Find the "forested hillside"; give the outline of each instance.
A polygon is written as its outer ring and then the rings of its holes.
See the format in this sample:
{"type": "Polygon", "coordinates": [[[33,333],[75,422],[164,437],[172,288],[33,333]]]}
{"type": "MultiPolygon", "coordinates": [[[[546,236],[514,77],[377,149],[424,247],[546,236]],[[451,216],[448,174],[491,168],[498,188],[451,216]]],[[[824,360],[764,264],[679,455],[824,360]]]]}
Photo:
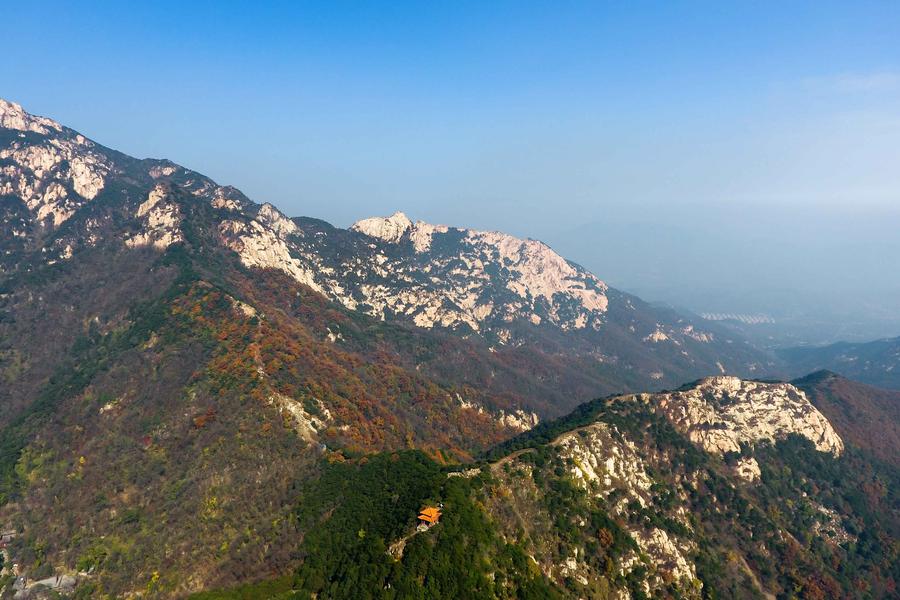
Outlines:
{"type": "Polygon", "coordinates": [[[718,455],[700,449],[643,398],[628,396],[596,401],[570,417],[520,437],[491,453],[493,460],[464,468],[443,468],[415,453],[385,454],[349,459],[331,457],[298,500],[295,517],[308,533],[297,547],[304,564],[294,573],[275,582],[201,594],[197,598],[263,598],[278,590],[279,597],[376,598],[498,598],[629,597],[640,598],[889,597],[896,593],[898,573],[898,470],[872,460],[865,450],[850,445],[838,456],[817,449],[812,441],[798,434],[745,445],[740,452],[718,455]],[[428,531],[415,532],[415,516],[421,506],[443,503],[444,518],[428,531]],[[750,459],[760,468],[754,477],[741,467],[750,459]]]}

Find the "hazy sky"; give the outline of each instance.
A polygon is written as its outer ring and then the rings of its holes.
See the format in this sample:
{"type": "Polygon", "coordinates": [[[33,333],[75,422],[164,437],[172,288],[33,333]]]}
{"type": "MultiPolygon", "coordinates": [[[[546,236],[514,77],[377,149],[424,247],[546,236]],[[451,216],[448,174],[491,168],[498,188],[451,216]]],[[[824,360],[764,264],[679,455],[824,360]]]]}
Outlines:
{"type": "Polygon", "coordinates": [[[313,215],[346,226],[357,218],[402,209],[413,218],[506,231],[542,239],[620,287],[701,310],[775,311],[793,304],[898,317],[886,334],[900,334],[900,8],[899,2],[645,3],[517,2],[370,2],[200,3],[152,2],[136,8],[122,3],[15,3],[3,7],[4,60],[0,62],[0,95],[71,126],[100,142],[133,155],[169,158],[244,190],[253,200],[273,202],[290,215],[313,215]]]}

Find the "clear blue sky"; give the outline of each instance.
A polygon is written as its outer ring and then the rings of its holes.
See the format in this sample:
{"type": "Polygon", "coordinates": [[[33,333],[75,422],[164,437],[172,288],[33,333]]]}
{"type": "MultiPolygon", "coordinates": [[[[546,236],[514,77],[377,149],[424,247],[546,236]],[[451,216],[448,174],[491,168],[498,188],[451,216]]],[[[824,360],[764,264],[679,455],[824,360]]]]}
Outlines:
{"type": "Polygon", "coordinates": [[[743,302],[761,283],[797,297],[849,301],[860,287],[900,304],[900,279],[883,276],[900,256],[900,240],[885,234],[886,224],[900,224],[900,2],[529,3],[521,2],[387,2],[183,3],[14,3],[3,7],[4,59],[0,64],[0,95],[73,127],[100,142],[136,156],[166,157],[240,188],[257,201],[271,201],[290,215],[313,215],[344,226],[363,216],[405,210],[412,218],[495,229],[543,239],[618,285],[700,310],[727,308],[734,299],[712,297],[726,286],[743,302]],[[784,260],[792,236],[808,241],[794,262],[784,260]],[[809,230],[819,227],[840,233],[825,240],[809,230]]]}

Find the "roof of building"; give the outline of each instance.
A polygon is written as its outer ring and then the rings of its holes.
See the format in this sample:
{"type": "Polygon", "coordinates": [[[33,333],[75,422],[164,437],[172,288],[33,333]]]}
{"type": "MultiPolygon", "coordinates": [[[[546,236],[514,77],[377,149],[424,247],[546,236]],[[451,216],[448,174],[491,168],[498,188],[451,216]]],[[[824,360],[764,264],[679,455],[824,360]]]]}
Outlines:
{"type": "Polygon", "coordinates": [[[427,521],[431,523],[436,523],[439,519],[442,514],[440,510],[434,507],[426,507],[420,511],[418,518],[421,520],[427,521]]]}

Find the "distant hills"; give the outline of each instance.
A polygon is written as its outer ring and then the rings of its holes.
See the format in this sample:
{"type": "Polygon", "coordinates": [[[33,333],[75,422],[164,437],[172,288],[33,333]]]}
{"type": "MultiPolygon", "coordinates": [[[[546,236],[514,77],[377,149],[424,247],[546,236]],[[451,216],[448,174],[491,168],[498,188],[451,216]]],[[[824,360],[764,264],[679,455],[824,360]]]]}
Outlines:
{"type": "Polygon", "coordinates": [[[860,343],[843,342],[819,347],[798,347],[779,350],[777,354],[785,363],[790,373],[795,376],[821,369],[833,371],[854,380],[885,388],[900,389],[900,337],[860,343]]]}

